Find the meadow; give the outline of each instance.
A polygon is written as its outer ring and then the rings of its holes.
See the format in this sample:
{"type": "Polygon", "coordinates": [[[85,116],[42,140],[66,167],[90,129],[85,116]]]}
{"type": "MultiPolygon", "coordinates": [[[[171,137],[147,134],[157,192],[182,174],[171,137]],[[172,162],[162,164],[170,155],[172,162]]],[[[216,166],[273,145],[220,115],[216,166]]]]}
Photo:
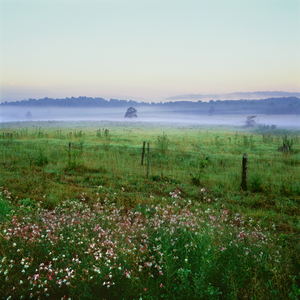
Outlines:
{"type": "Polygon", "coordinates": [[[283,129],[260,124],[250,128],[190,124],[101,121],[66,122],[64,121],[2,123],[0,127],[0,299],[144,299],[298,299],[300,295],[300,181],[300,131],[283,129]],[[243,153],[248,154],[247,191],[241,188],[243,153]],[[141,165],[143,141],[150,144],[149,159],[149,174],[147,174],[148,153],[146,146],[144,161],[141,165]],[[289,146],[290,152],[279,151],[284,141],[289,146]]]}

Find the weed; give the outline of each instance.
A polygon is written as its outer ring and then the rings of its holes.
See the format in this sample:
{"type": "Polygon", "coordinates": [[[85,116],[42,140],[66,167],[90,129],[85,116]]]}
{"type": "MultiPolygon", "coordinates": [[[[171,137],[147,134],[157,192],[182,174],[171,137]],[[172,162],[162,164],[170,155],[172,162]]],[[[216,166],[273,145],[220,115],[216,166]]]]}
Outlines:
{"type": "Polygon", "coordinates": [[[261,176],[259,174],[255,173],[250,176],[250,190],[255,193],[260,192],[264,191],[263,190],[263,182],[261,176]]]}
{"type": "Polygon", "coordinates": [[[69,149],[71,150],[66,150],[68,154],[68,165],[67,170],[71,170],[81,166],[83,163],[80,159],[79,161],[79,157],[81,153],[80,150],[76,149],[69,149]]]}
{"type": "Polygon", "coordinates": [[[75,129],[74,136],[76,138],[82,138],[83,137],[83,133],[82,130],[76,131],[75,129]]]}
{"type": "Polygon", "coordinates": [[[272,136],[269,134],[263,134],[262,137],[262,141],[265,143],[269,143],[273,142],[273,136],[272,136]]]}
{"type": "Polygon", "coordinates": [[[9,199],[6,198],[1,189],[0,192],[0,222],[9,221],[13,212],[13,207],[9,199]]]}
{"type": "Polygon", "coordinates": [[[297,276],[295,276],[291,279],[293,280],[292,286],[292,290],[289,295],[290,299],[295,299],[295,300],[300,298],[300,287],[296,284],[297,276]]]}
{"type": "Polygon", "coordinates": [[[200,160],[199,163],[198,161],[199,167],[197,171],[194,175],[191,172],[190,174],[192,178],[191,179],[191,183],[196,186],[203,186],[204,184],[203,180],[208,178],[206,174],[204,169],[210,164],[210,159],[209,157],[205,157],[207,158],[200,160]]]}
{"type": "Polygon", "coordinates": [[[288,137],[286,134],[283,138],[283,145],[280,149],[282,150],[280,151],[286,152],[290,152],[292,149],[293,144],[294,146],[294,140],[291,136],[291,138],[288,138],[288,137]]]}
{"type": "Polygon", "coordinates": [[[44,152],[41,148],[36,152],[36,154],[33,160],[33,161],[36,166],[42,167],[48,164],[49,162],[49,158],[44,152]]]}
{"type": "Polygon", "coordinates": [[[243,143],[246,148],[249,144],[249,141],[248,136],[245,136],[244,134],[243,139],[243,143]]]}
{"type": "Polygon", "coordinates": [[[156,147],[161,154],[166,154],[167,150],[168,150],[169,146],[170,143],[168,138],[166,134],[165,135],[164,131],[162,136],[158,136],[156,142],[156,147]]]}

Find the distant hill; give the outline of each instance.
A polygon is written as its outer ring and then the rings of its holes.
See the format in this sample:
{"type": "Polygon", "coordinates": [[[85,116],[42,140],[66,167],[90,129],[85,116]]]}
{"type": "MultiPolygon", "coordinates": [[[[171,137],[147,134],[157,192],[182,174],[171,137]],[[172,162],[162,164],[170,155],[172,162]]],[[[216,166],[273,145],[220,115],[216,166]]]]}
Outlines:
{"type": "Polygon", "coordinates": [[[91,107],[100,108],[127,108],[132,106],[136,108],[143,107],[150,107],[176,113],[199,114],[207,114],[211,115],[216,114],[295,114],[300,114],[300,98],[296,97],[285,97],[271,98],[256,100],[211,100],[208,102],[204,102],[200,100],[196,101],[174,101],[155,103],[149,103],[114,99],[106,100],[102,98],[80,97],[77,98],[73,97],[72,98],[56,99],[49,98],[37,99],[31,99],[19,101],[1,103],[1,106],[20,107],[65,107],[74,108],[83,107],[87,108],[91,107]]]}
{"type": "Polygon", "coordinates": [[[275,91],[258,91],[256,92],[239,92],[224,94],[190,94],[178,95],[166,98],[166,100],[220,100],[224,100],[228,99],[233,100],[245,99],[250,100],[256,99],[256,100],[265,98],[284,97],[300,97],[300,93],[299,92],[289,93],[291,92],[275,91]]]}

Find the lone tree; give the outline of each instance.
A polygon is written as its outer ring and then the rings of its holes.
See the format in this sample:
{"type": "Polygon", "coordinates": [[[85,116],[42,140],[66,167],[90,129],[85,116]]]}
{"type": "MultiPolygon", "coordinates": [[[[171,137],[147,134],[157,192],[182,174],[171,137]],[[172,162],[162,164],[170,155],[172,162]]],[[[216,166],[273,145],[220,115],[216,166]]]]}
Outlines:
{"type": "Polygon", "coordinates": [[[256,119],[255,121],[256,116],[248,116],[245,122],[245,126],[248,127],[253,127],[256,123],[256,119]]]}
{"type": "Polygon", "coordinates": [[[133,107],[129,107],[126,112],[124,117],[127,118],[131,118],[129,119],[136,118],[137,118],[137,110],[133,107]]]}

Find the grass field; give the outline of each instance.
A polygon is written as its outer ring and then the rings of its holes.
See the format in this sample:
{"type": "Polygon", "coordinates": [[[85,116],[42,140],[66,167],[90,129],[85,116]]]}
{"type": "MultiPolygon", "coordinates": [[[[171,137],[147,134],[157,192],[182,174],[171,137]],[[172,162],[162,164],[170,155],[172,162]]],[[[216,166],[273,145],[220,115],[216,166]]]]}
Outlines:
{"type": "Polygon", "coordinates": [[[300,181],[300,130],[291,131],[263,125],[249,129],[237,127],[125,122],[54,122],[35,122],[2,123],[0,131],[0,184],[1,188],[0,213],[0,294],[4,300],[22,298],[77,299],[298,299],[300,295],[300,181]],[[241,189],[242,159],[244,152],[248,155],[247,192],[241,189]],[[147,177],[147,147],[143,165],[141,165],[143,141],[150,144],[149,176],[147,177]],[[289,145],[290,153],[279,151],[284,142],[289,145]]]}

